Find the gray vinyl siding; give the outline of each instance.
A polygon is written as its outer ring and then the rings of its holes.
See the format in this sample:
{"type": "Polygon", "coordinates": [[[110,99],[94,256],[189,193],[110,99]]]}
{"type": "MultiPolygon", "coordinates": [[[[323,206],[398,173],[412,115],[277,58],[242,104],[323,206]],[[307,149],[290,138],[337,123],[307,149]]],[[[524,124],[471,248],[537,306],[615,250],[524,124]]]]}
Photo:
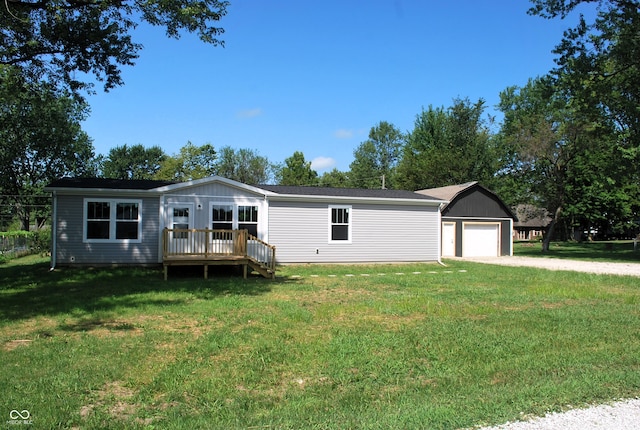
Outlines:
{"type": "MultiPolygon", "coordinates": [[[[179,194],[167,194],[164,198],[166,209],[170,206],[183,203],[192,204],[194,208],[193,221],[193,228],[198,229],[202,229],[211,228],[210,222],[211,216],[210,211],[211,203],[218,203],[241,204],[245,203],[259,206],[259,215],[260,219],[258,225],[260,239],[266,238],[266,218],[262,212],[266,210],[264,206],[264,197],[244,190],[228,186],[224,184],[215,183],[196,186],[184,190],[180,190],[179,194]]],[[[165,218],[165,223],[168,224],[169,220],[169,213],[165,218]]]]}
{"type": "Polygon", "coordinates": [[[194,198],[190,201],[195,201],[199,198],[220,197],[236,198],[239,197],[259,197],[262,195],[252,193],[245,189],[237,188],[221,183],[213,183],[198,185],[182,189],[173,193],[167,194],[167,196],[190,196],[194,198]]]}
{"type": "Polygon", "coordinates": [[[159,200],[157,196],[150,198],[142,198],[141,220],[142,224],[141,243],[83,243],[83,217],[84,211],[83,204],[85,198],[112,198],[113,196],[103,194],[94,196],[72,196],[58,195],[57,200],[57,210],[58,214],[57,229],[57,243],[56,264],[61,265],[79,264],[90,265],[115,264],[153,264],[158,262],[159,236],[159,200]]]}
{"type": "Polygon", "coordinates": [[[352,238],[351,243],[329,243],[329,204],[325,203],[278,202],[271,201],[269,207],[269,242],[276,247],[277,263],[325,263],[372,262],[438,261],[439,254],[439,214],[437,206],[412,206],[352,204],[351,218],[352,238]]]}

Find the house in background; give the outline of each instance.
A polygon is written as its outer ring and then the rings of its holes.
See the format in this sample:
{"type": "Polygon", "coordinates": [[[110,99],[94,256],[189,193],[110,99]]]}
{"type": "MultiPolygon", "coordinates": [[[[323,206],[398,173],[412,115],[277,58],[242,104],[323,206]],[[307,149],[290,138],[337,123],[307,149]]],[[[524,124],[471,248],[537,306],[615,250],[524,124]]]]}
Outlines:
{"type": "Polygon", "coordinates": [[[546,209],[537,207],[533,205],[521,204],[516,206],[515,211],[518,221],[514,223],[514,238],[517,240],[532,240],[541,239],[545,230],[552,220],[546,209]]]}
{"type": "Polygon", "coordinates": [[[420,190],[416,192],[449,202],[442,208],[441,216],[442,257],[465,257],[508,256],[513,254],[513,241],[512,237],[513,223],[518,220],[516,216],[495,193],[483,187],[476,181],[463,184],[420,190]]]}
{"type": "Polygon", "coordinates": [[[233,251],[224,250],[220,246],[236,246],[236,237],[213,237],[210,230],[226,230],[247,231],[253,244],[275,247],[275,260],[270,264],[304,263],[428,262],[440,260],[440,208],[446,200],[427,194],[408,191],[276,186],[252,186],[215,176],[187,182],[148,181],[100,179],[64,178],[51,183],[44,190],[51,192],[53,201],[52,244],[52,266],[81,264],[86,265],[166,264],[168,255],[181,254],[185,257],[204,256],[208,258],[223,254],[249,253],[246,243],[233,251]]]}

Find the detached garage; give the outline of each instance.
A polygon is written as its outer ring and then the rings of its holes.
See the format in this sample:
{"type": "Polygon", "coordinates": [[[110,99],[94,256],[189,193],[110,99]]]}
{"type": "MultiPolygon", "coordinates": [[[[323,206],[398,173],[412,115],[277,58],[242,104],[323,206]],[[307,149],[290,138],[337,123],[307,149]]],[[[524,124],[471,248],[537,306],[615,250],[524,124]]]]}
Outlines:
{"type": "Polygon", "coordinates": [[[483,187],[476,182],[471,182],[463,184],[422,190],[416,192],[449,201],[447,205],[441,210],[442,216],[442,257],[484,257],[507,256],[512,255],[513,249],[512,233],[513,229],[513,223],[517,218],[495,193],[483,187]]]}

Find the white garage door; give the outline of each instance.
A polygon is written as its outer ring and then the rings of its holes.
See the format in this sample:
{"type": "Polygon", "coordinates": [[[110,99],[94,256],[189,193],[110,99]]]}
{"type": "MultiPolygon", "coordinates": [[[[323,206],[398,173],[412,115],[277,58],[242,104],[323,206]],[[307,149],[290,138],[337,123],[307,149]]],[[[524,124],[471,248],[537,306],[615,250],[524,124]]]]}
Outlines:
{"type": "Polygon", "coordinates": [[[465,223],[463,226],[463,257],[492,257],[499,256],[499,223],[465,223]]]}

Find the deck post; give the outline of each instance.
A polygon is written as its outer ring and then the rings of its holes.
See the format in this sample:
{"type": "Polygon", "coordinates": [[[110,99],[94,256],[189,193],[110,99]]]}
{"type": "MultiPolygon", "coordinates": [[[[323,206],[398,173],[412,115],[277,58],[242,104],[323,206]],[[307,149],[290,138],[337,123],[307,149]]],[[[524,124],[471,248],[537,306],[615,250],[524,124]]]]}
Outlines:
{"type": "Polygon", "coordinates": [[[163,241],[163,259],[167,259],[166,258],[168,255],[168,229],[166,226],[163,230],[163,235],[162,233],[163,241]]]}

